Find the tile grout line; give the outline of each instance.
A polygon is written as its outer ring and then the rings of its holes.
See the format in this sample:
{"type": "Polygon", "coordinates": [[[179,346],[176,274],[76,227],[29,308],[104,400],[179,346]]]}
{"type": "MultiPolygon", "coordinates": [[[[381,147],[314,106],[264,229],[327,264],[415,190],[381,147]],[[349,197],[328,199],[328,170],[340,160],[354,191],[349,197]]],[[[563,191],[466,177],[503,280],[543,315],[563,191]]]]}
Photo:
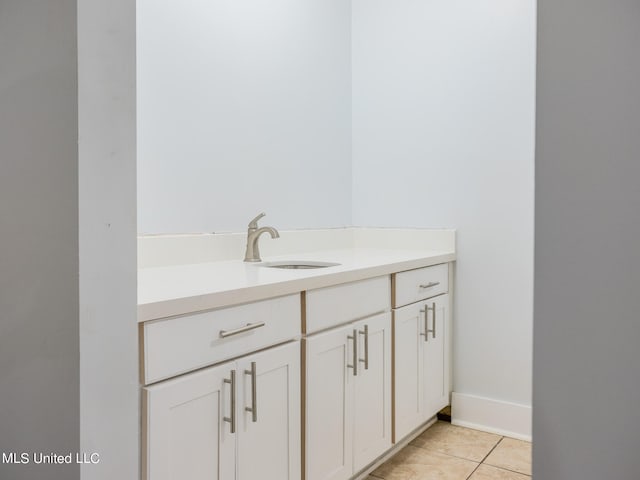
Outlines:
{"type": "MultiPolygon", "coordinates": [[[[457,459],[464,460],[478,464],[465,480],[469,480],[480,466],[484,464],[489,465],[496,468],[502,468],[500,467],[496,467],[493,465],[483,463],[489,456],[498,446],[506,437],[501,435],[496,443],[489,451],[486,455],[484,455],[480,461],[473,460],[468,458],[443,452],[438,450],[434,448],[427,448],[423,445],[417,445],[412,441],[406,447],[411,446],[425,451],[434,453],[457,459]]],[[[521,473],[506,469],[502,469],[515,473],[521,473]]]]}
{"type": "Polygon", "coordinates": [[[498,442],[494,446],[484,457],[480,463],[484,463],[489,456],[498,446],[503,440],[506,437],[502,436],[498,442]]]}
{"type": "Polygon", "coordinates": [[[486,465],[500,470],[504,470],[509,472],[514,473],[525,476],[530,478],[533,476],[528,474],[508,468],[501,466],[494,465],[489,463],[484,463],[483,461],[482,465],[486,465]]]}
{"type": "Polygon", "coordinates": [[[466,480],[469,480],[478,469],[480,466],[484,464],[484,462],[487,458],[495,449],[501,443],[504,438],[504,436],[502,436],[498,441],[484,457],[476,467],[470,474],[467,478],[466,480]]]}
{"type": "MultiPolygon", "coordinates": [[[[483,460],[478,461],[478,460],[471,459],[463,456],[456,455],[438,450],[434,448],[428,448],[424,446],[418,445],[413,445],[411,442],[409,445],[422,450],[442,455],[449,457],[467,461],[480,464],[486,459],[486,456],[483,457],[483,460]]],[[[491,450],[487,456],[492,452],[495,447],[494,445],[491,450]]],[[[501,442],[499,440],[497,443],[501,442]]]]}
{"type": "MultiPolygon", "coordinates": [[[[418,437],[410,442],[407,446],[411,446],[430,452],[441,454],[446,456],[469,461],[481,464],[492,452],[502,440],[507,437],[494,434],[490,434],[492,435],[499,436],[500,438],[487,454],[479,461],[466,457],[444,452],[439,450],[436,448],[429,448],[423,445],[419,445],[414,443],[418,437]]],[[[458,427],[452,425],[452,427],[461,429],[466,430],[472,430],[477,432],[488,433],[490,432],[484,432],[464,427],[458,427]]]]}
{"type": "MultiPolygon", "coordinates": [[[[486,465],[494,468],[526,477],[529,479],[533,478],[529,474],[501,466],[491,464],[486,462],[489,457],[498,447],[506,437],[501,435],[495,444],[482,458],[479,462],[477,462],[468,458],[440,451],[435,448],[428,448],[424,445],[417,445],[411,442],[405,446],[405,449],[410,446],[417,449],[451,458],[459,459],[476,463],[475,467],[465,479],[466,480],[470,480],[478,470],[481,465],[486,465]]],[[[384,480],[386,478],[370,473],[368,478],[370,477],[375,480],[384,480]]]]}
{"type": "Polygon", "coordinates": [[[514,473],[526,476],[531,478],[532,476],[531,475],[507,468],[503,466],[494,465],[489,463],[485,463],[490,454],[491,454],[505,438],[510,438],[512,437],[508,437],[502,436],[500,440],[498,442],[484,458],[481,463],[482,464],[514,473]]]}
{"type": "Polygon", "coordinates": [[[469,480],[474,474],[482,463],[479,463],[469,475],[465,480],[469,480]]]}
{"type": "MultiPolygon", "coordinates": [[[[478,464],[465,480],[468,480],[473,475],[480,465],[489,465],[496,468],[501,468],[496,466],[484,463],[490,454],[495,450],[505,437],[501,436],[499,440],[496,443],[482,459],[478,462],[465,457],[454,455],[433,449],[427,448],[421,445],[414,445],[412,442],[406,446],[413,446],[414,448],[418,448],[425,451],[434,453],[457,459],[464,460],[478,464]]],[[[515,473],[522,473],[503,468],[505,470],[515,473]]],[[[380,477],[374,477],[377,478],[382,478],[380,477]]]]}

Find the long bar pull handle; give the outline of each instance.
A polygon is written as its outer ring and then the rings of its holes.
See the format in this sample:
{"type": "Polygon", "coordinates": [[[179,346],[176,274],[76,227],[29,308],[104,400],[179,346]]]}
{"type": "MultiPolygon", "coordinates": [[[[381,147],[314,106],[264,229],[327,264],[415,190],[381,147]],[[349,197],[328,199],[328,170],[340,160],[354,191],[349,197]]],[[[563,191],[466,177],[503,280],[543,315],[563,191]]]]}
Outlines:
{"type": "Polygon", "coordinates": [[[257,381],[256,362],[251,362],[251,370],[245,370],[245,374],[251,376],[251,407],[245,407],[245,410],[252,413],[252,422],[257,422],[257,381]]]}
{"type": "Polygon", "coordinates": [[[230,384],[230,388],[231,390],[230,394],[231,404],[231,408],[230,417],[223,417],[223,420],[230,423],[230,433],[236,433],[236,371],[231,369],[230,375],[230,379],[224,379],[224,383],[230,384]]]}
{"type": "Polygon", "coordinates": [[[424,341],[428,343],[428,335],[431,331],[428,327],[428,313],[430,309],[431,308],[426,305],[425,304],[425,308],[420,310],[421,311],[419,312],[424,314],[424,328],[425,332],[424,333],[420,333],[420,336],[424,336],[424,341]]]}
{"type": "Polygon", "coordinates": [[[369,330],[368,325],[364,325],[364,330],[360,330],[358,334],[364,335],[364,359],[360,359],[359,361],[364,363],[364,366],[365,370],[368,370],[369,364],[369,330]]]}
{"type": "Polygon", "coordinates": [[[358,368],[358,355],[357,350],[358,340],[358,330],[353,328],[352,335],[347,336],[348,340],[353,340],[353,354],[352,358],[353,362],[351,365],[347,363],[347,367],[353,369],[353,376],[357,376],[358,368]]]}
{"type": "Polygon", "coordinates": [[[423,284],[419,285],[420,288],[425,289],[434,287],[440,285],[441,282],[437,281],[439,282],[430,282],[427,284],[423,284]]]}
{"type": "Polygon", "coordinates": [[[243,327],[233,330],[225,331],[227,330],[221,330],[219,333],[220,338],[224,338],[243,333],[265,326],[265,322],[258,322],[260,323],[248,324],[243,327]]]}
{"type": "Polygon", "coordinates": [[[434,339],[436,338],[436,329],[437,317],[436,302],[432,303],[432,308],[433,316],[432,318],[433,322],[432,327],[433,327],[431,331],[434,339]]]}
{"type": "Polygon", "coordinates": [[[432,316],[433,321],[432,326],[433,324],[433,328],[429,329],[427,329],[426,333],[425,338],[431,334],[433,335],[433,338],[436,338],[436,304],[437,303],[433,302],[430,307],[428,306],[425,307],[425,315],[424,313],[425,321],[425,328],[427,328],[427,319],[429,310],[433,311],[433,318],[432,316]]]}

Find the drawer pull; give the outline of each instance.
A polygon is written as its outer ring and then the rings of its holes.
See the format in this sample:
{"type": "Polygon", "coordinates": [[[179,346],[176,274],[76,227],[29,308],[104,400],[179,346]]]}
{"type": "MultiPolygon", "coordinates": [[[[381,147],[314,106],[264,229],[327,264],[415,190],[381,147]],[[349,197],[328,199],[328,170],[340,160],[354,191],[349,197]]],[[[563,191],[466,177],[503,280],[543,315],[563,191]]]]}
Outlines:
{"type": "Polygon", "coordinates": [[[220,338],[226,338],[235,335],[243,333],[265,326],[265,322],[258,323],[252,324],[247,324],[246,326],[238,328],[239,329],[231,330],[227,331],[223,330],[220,331],[220,338]]]}
{"type": "Polygon", "coordinates": [[[358,371],[358,351],[357,353],[358,347],[358,329],[353,329],[352,335],[347,336],[347,340],[353,340],[353,358],[352,356],[353,364],[347,364],[347,368],[353,368],[353,375],[357,377],[358,371]]]}
{"type": "Polygon", "coordinates": [[[440,285],[441,282],[437,281],[439,282],[429,282],[428,284],[424,285],[419,285],[420,288],[425,289],[434,287],[440,285]]]}
{"type": "Polygon", "coordinates": [[[245,374],[251,376],[251,397],[252,407],[245,407],[245,410],[252,413],[252,422],[257,422],[257,381],[256,362],[251,362],[251,370],[245,370],[245,374]]]}
{"type": "Polygon", "coordinates": [[[230,399],[231,403],[230,410],[230,417],[223,417],[223,421],[230,423],[230,433],[236,433],[236,371],[231,369],[230,375],[230,379],[224,379],[224,383],[230,384],[230,399]]]}
{"type": "Polygon", "coordinates": [[[360,359],[359,361],[363,363],[364,363],[364,369],[368,371],[369,365],[369,329],[368,325],[364,325],[364,330],[360,330],[359,333],[360,334],[364,336],[364,359],[360,359]]]}

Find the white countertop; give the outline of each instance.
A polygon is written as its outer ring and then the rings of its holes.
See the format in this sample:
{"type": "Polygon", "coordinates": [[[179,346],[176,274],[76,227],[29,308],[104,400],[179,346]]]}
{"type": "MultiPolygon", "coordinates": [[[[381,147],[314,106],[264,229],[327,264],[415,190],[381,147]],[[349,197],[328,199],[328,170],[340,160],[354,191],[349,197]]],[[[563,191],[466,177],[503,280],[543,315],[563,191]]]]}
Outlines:
{"type": "Polygon", "coordinates": [[[263,257],[263,261],[300,260],[338,262],[339,266],[314,269],[296,270],[261,267],[259,263],[246,263],[241,260],[234,260],[143,268],[138,270],[138,321],[140,322],[255,301],[367,278],[453,261],[457,258],[453,250],[419,250],[354,248],[352,249],[328,250],[318,252],[263,257]]]}

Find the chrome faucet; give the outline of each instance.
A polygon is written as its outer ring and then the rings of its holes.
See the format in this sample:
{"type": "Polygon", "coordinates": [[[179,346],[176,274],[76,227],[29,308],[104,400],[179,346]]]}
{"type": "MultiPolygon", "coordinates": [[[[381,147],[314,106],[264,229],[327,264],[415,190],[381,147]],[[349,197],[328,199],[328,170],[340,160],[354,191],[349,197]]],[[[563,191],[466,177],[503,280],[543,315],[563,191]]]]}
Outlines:
{"type": "Polygon", "coordinates": [[[258,220],[265,216],[265,213],[261,213],[251,221],[248,226],[246,251],[244,261],[247,262],[260,262],[261,260],[259,250],[258,241],[261,234],[268,232],[272,238],[279,238],[279,233],[274,227],[264,227],[258,228],[258,220]]]}

